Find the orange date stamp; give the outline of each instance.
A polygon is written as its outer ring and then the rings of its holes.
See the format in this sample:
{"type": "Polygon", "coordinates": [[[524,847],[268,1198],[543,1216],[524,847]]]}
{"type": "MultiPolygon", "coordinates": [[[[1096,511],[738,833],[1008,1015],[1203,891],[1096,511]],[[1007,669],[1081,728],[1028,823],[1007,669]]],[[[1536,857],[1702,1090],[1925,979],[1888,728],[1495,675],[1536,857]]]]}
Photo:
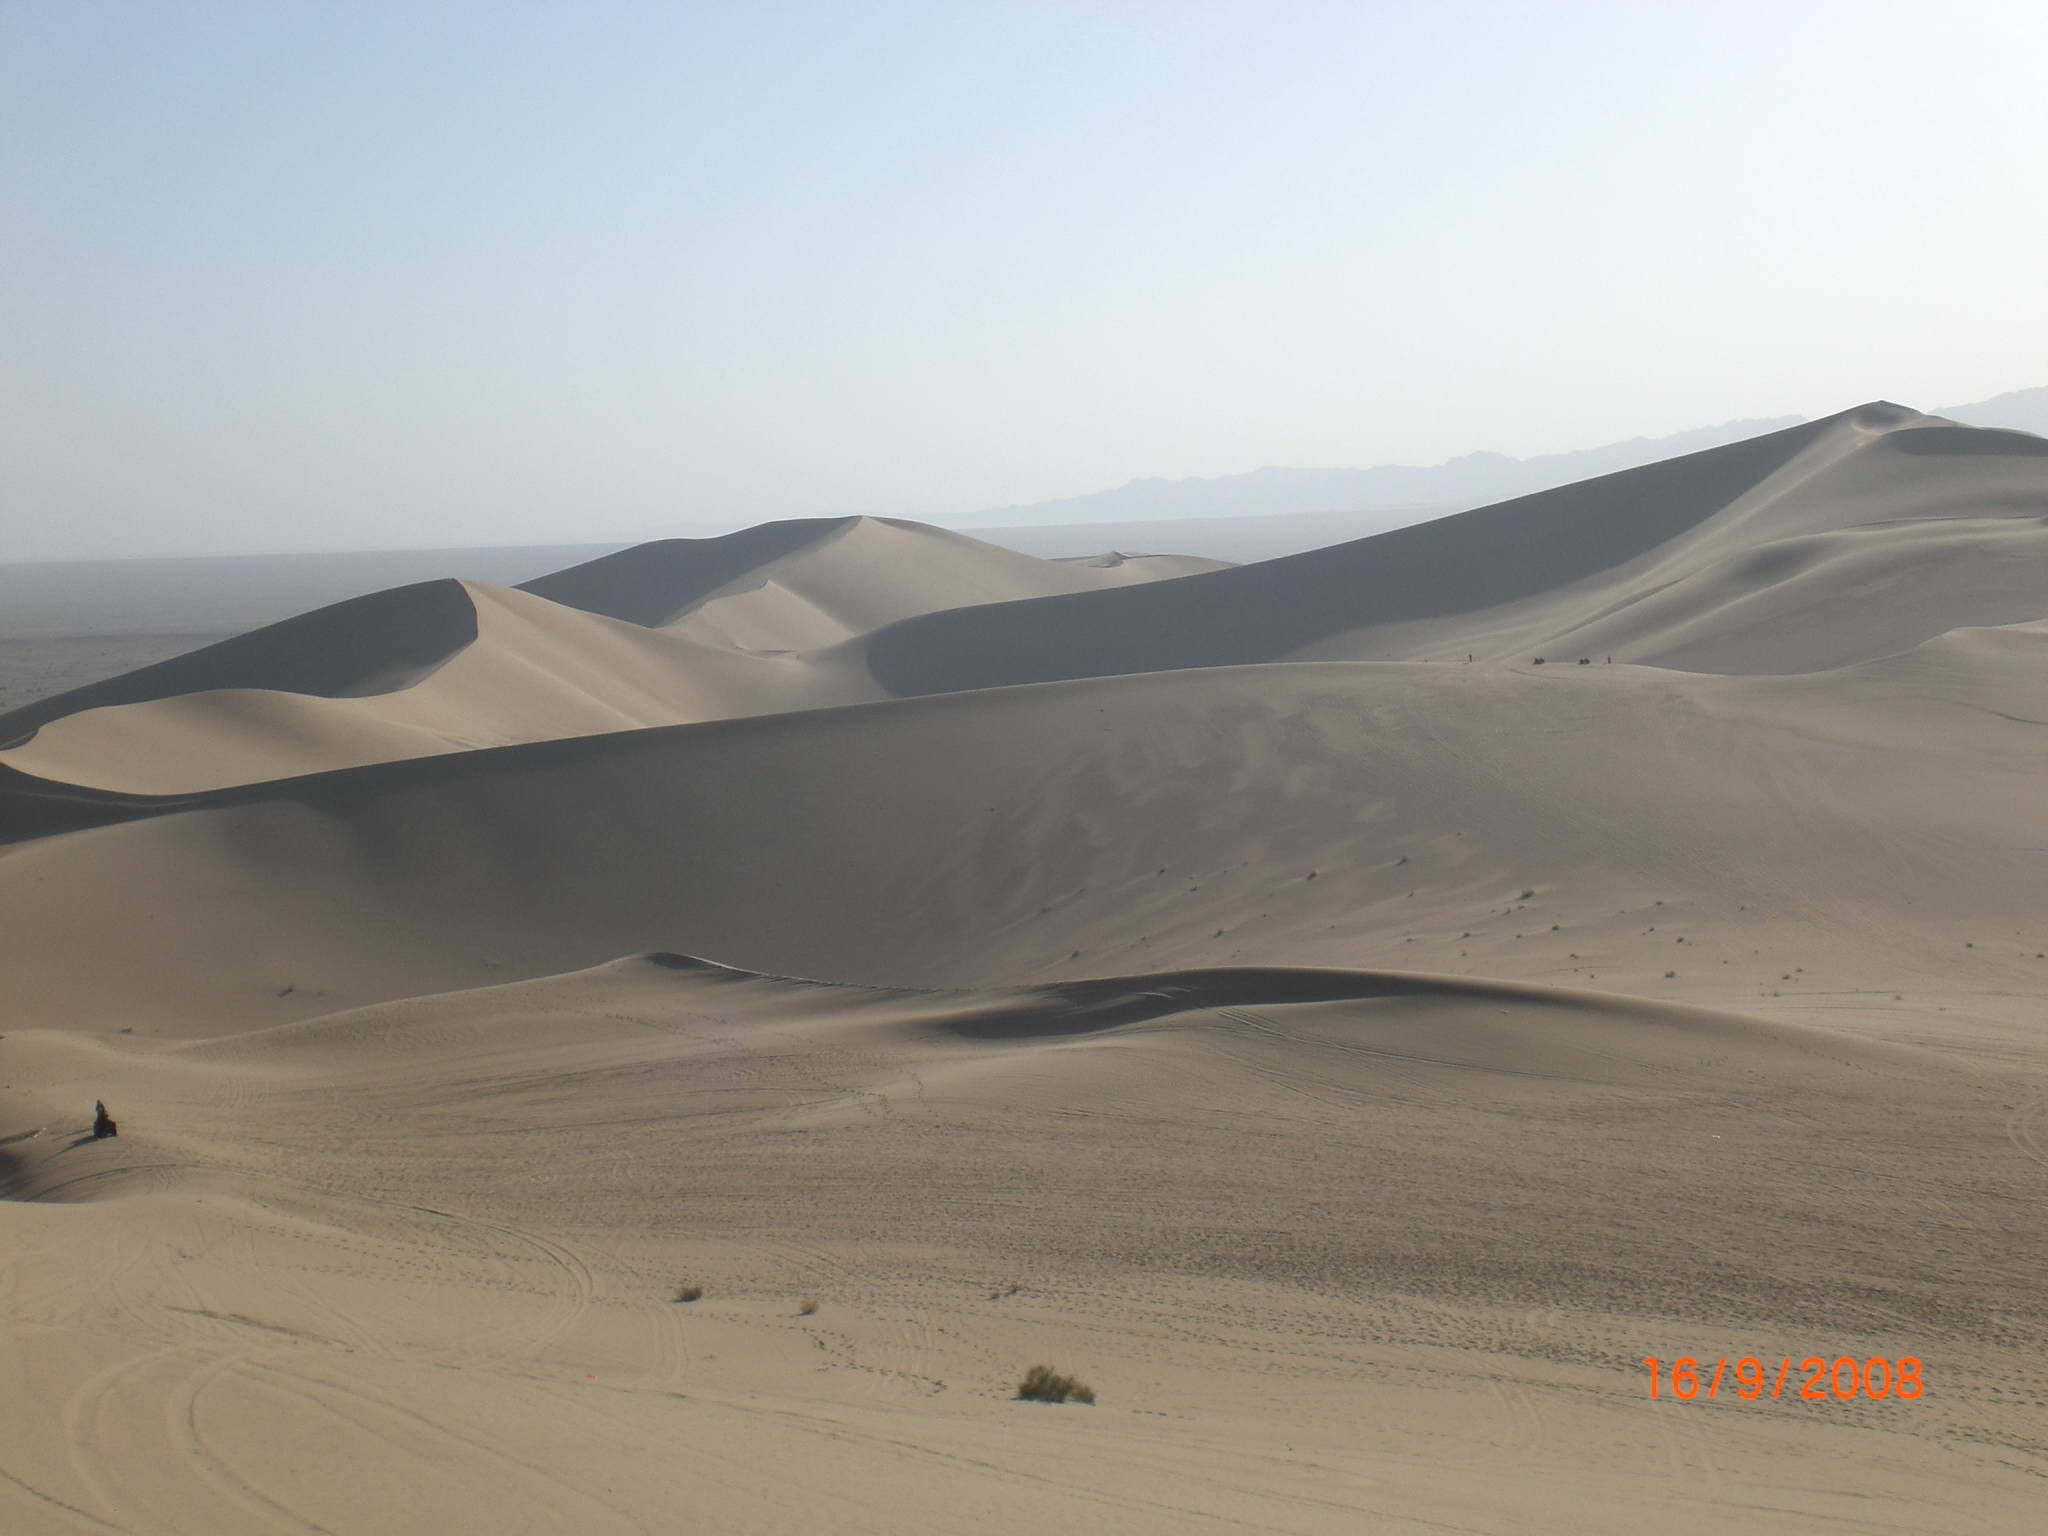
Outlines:
{"type": "Polygon", "coordinates": [[[1790,1355],[1781,1357],[1775,1369],[1760,1357],[1718,1357],[1710,1362],[1682,1356],[1668,1361],[1655,1357],[1642,1357],[1650,1377],[1650,1398],[1666,1395],[1683,1400],[1717,1397],[1725,1382],[1732,1394],[1743,1399],[1792,1397],[1807,1400],[1896,1397],[1909,1400],[1919,1398],[1925,1390],[1922,1361],[1916,1357],[1808,1357],[1795,1361],[1790,1355]]]}

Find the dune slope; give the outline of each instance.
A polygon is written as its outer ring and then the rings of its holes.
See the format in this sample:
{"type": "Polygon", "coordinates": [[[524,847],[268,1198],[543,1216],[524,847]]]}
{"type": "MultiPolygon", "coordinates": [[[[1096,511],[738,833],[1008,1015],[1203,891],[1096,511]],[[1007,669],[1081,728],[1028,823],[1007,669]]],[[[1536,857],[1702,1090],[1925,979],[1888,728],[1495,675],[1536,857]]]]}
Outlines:
{"type": "Polygon", "coordinates": [[[453,580],[423,584],[335,605],[115,679],[39,700],[0,718],[0,766],[49,781],[142,794],[183,793],[382,761],[601,732],[851,703],[886,696],[856,659],[792,654],[841,642],[874,626],[952,602],[980,603],[1053,592],[1109,589],[1219,568],[1220,562],[1173,556],[1110,555],[1043,561],[936,529],[860,518],[827,523],[772,524],[720,539],[642,545],[513,589],[453,580]]]}
{"type": "Polygon", "coordinates": [[[2041,985],[2037,847],[2048,843],[2039,724],[2025,706],[2048,636],[2026,628],[1913,668],[1911,725],[1901,726],[1891,687],[1853,673],[1778,679],[1711,678],[1641,669],[1296,664],[1080,682],[627,733],[422,759],[164,801],[17,783],[1,803],[17,843],[0,856],[0,896],[25,914],[4,938],[14,994],[30,1018],[199,1032],[591,964],[624,951],[687,949],[766,971],[905,985],[976,985],[1214,963],[1394,964],[1788,1007],[1818,992],[1928,1027],[1934,992],[1982,992],[1990,1018],[2019,1018],[2018,987],[2041,985]]]}
{"type": "Polygon", "coordinates": [[[477,638],[476,615],[468,591],[460,581],[440,580],[396,588],[330,605],[86,687],[47,697],[0,716],[0,746],[17,743],[49,721],[86,710],[225,689],[264,689],[333,698],[373,695],[407,687],[429,675],[477,638]]]}
{"type": "Polygon", "coordinates": [[[1876,1530],[1980,1531],[2026,1505],[2043,1449],[2029,1363],[2048,1334],[2034,1164],[2000,1124],[2021,1079],[1793,1026],[1574,991],[1372,971],[1202,970],[983,992],[922,993],[807,984],[660,954],[507,987],[394,1003],[172,1050],[41,1034],[3,1042],[50,1107],[103,1094],[134,1111],[118,1142],[72,1142],[75,1114],[10,1147],[13,1354],[0,1506],[31,1532],[96,1522],[171,1529],[661,1529],[681,1507],[710,1529],[776,1530],[796,1511],[850,1531],[1038,1530],[1081,1507],[1114,1509],[1119,1529],[1178,1533],[1192,1521],[1307,1534],[1418,1522],[1500,1534],[1578,1524],[1590,1499],[1619,1527],[1799,1531],[1841,1521],[1876,1530]],[[1932,1401],[1796,1402],[1681,1405],[1649,1403],[1640,1354],[1919,1358],[1932,1401]],[[1042,1358],[1085,1375],[1101,1396],[1092,1411],[1011,1401],[1022,1368],[1042,1358]]]}
{"type": "Polygon", "coordinates": [[[2048,585],[2048,440],[2014,432],[1967,428],[1878,403],[1819,422],[1310,553],[1113,594],[1082,594],[905,620],[856,643],[867,664],[891,692],[911,694],[1090,676],[1295,659],[1437,660],[1606,657],[1698,671],[1783,674],[1820,670],[1905,650],[1950,628],[2041,619],[2048,585]]]}
{"type": "Polygon", "coordinates": [[[0,766],[54,782],[144,794],[183,793],[352,766],[538,740],[815,707],[875,695],[860,669],[750,655],[562,607],[519,590],[450,581],[382,595],[388,601],[323,610],[318,631],[300,619],[267,629],[0,720],[0,731],[28,722],[32,732],[0,755],[0,766]],[[438,620],[456,640],[431,668],[402,675],[380,662],[399,637],[426,630],[438,620]],[[360,658],[350,694],[332,697],[320,684],[349,657],[360,658]]]}
{"type": "Polygon", "coordinates": [[[346,603],[0,717],[0,765],[51,782],[135,793],[181,793],[430,753],[1026,682],[1286,660],[1609,658],[1715,673],[1800,674],[1899,653],[1950,629],[2038,620],[2048,591],[2048,441],[1873,406],[1789,431],[1302,556],[1234,569],[1174,556],[1041,561],[933,528],[870,518],[766,526],[722,539],[648,544],[543,578],[520,591],[438,582],[346,603]]]}
{"type": "Polygon", "coordinates": [[[0,723],[0,1531],[20,1532],[779,1531],[1467,1531],[2031,1531],[2048,1467],[2048,1070],[2038,1005],[2048,982],[2045,442],[1874,406],[1790,432],[1261,568],[1120,556],[1036,562],[912,525],[857,518],[629,552],[514,590],[453,581],[380,594],[44,704],[0,723]],[[1034,1362],[1088,1379],[1091,1407],[1015,1400],[1034,1362]],[[1728,1376],[1717,1399],[1673,1394],[1681,1358],[1728,1376]]]}
{"type": "Polygon", "coordinates": [[[523,589],[564,604],[647,626],[679,629],[697,638],[751,650],[811,649],[836,644],[895,621],[943,609],[1067,593],[1108,590],[1222,568],[1225,562],[1186,556],[1113,555],[1062,560],[1039,559],[942,529],[893,519],[854,518],[777,522],[720,538],[664,540],[610,555],[526,583],[523,589]]]}

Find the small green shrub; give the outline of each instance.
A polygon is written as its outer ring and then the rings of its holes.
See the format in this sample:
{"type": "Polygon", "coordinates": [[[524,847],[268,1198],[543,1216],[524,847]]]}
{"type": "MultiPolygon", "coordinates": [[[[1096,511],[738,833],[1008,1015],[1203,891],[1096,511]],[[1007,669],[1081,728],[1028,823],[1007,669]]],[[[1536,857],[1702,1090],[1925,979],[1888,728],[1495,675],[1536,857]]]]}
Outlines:
{"type": "Polygon", "coordinates": [[[694,1302],[700,1299],[705,1293],[704,1287],[696,1284],[678,1284],[675,1290],[674,1297],[675,1301],[682,1303],[694,1302]]]}
{"type": "Polygon", "coordinates": [[[1056,1403],[1078,1402],[1093,1405],[1096,1400],[1094,1390],[1074,1377],[1060,1373],[1047,1365],[1035,1365],[1028,1371],[1017,1391],[1017,1397],[1022,1400],[1056,1403]]]}

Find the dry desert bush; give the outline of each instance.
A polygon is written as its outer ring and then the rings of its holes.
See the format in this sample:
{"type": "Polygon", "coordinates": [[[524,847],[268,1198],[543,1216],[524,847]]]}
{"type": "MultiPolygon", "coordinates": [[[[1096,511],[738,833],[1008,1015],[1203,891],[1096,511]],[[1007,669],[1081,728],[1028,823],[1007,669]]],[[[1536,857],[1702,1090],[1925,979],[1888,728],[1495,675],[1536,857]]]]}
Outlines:
{"type": "Polygon", "coordinates": [[[1017,1397],[1022,1400],[1056,1403],[1078,1402],[1093,1405],[1096,1399],[1093,1389],[1074,1377],[1057,1372],[1050,1366],[1041,1364],[1030,1367],[1018,1389],[1017,1397]]]}

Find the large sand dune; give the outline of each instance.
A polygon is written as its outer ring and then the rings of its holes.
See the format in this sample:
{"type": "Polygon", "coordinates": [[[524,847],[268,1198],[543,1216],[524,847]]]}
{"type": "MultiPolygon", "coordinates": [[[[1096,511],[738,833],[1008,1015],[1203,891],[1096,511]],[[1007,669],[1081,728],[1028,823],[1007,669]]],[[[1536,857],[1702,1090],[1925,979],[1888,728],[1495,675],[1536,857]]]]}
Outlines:
{"type": "MultiPolygon", "coordinates": [[[[678,948],[762,970],[879,983],[958,986],[1218,963],[1405,964],[1725,1001],[1829,989],[1883,1001],[1977,978],[1987,990],[2048,982],[2036,892],[2048,814],[2039,779],[2042,726],[2029,716],[2048,636],[2030,627],[1843,674],[1736,680],[1640,669],[1307,664],[1156,674],[598,736],[388,764],[170,801],[18,789],[7,802],[16,835],[93,820],[114,823],[19,844],[0,858],[0,893],[23,904],[14,987],[53,1019],[205,1033],[373,1000],[585,966],[623,952],[678,948]]],[[[1987,999],[1999,1019],[2025,1006],[1987,999]]]]}
{"type": "Polygon", "coordinates": [[[60,782],[141,793],[178,793],[376,762],[664,724],[798,709],[877,694],[860,668],[750,655],[580,612],[513,589],[450,580],[346,603],[0,718],[0,731],[31,731],[0,756],[0,765],[60,782]]]}
{"type": "Polygon", "coordinates": [[[524,583],[524,589],[561,603],[646,626],[668,628],[752,650],[814,649],[849,639],[898,620],[939,610],[1059,594],[1109,590],[1226,567],[1226,562],[1189,556],[1123,555],[1047,560],[1009,550],[946,530],[892,519],[854,517],[776,522],[718,538],[659,540],[524,583]]]}
{"type": "Polygon", "coordinates": [[[337,604],[0,715],[0,764],[43,779],[141,793],[176,793],[431,754],[655,725],[763,714],[884,696],[857,660],[787,655],[803,647],[829,645],[933,606],[1125,586],[1223,566],[1189,557],[1108,555],[1048,562],[939,530],[859,518],[820,524],[773,524],[724,538],[652,544],[576,566],[520,590],[453,580],[423,583],[337,604]]]}
{"type": "Polygon", "coordinates": [[[1125,593],[1077,595],[907,620],[857,642],[880,681],[899,695],[1164,669],[1301,659],[1455,660],[1601,657],[1718,673],[1804,673],[1905,650],[1953,627],[2036,620],[2048,585],[2048,441],[2025,433],[1965,428],[1883,403],[1784,431],[1326,549],[1125,593]]]}
{"type": "Polygon", "coordinates": [[[1298,558],[1206,573],[1164,561],[1040,562],[908,525],[854,519],[625,552],[516,589],[449,580],[348,603],[0,719],[0,1530],[47,1533],[1021,1531],[1094,1523],[1122,1531],[2033,1531],[2048,1473],[2048,1062],[2040,1002],[2048,987],[2048,442],[1870,406],[1824,423],[1298,558]],[[1921,1397],[1762,1396],[1651,1400],[1643,1356],[1918,1360],[1921,1397]],[[1094,1408],[1010,1400],[1038,1360],[1090,1379],[1094,1408]],[[117,1139],[85,1132],[96,1097],[122,1119],[117,1139]]]}
{"type": "Polygon", "coordinates": [[[602,557],[511,590],[446,580],[354,600],[0,716],[0,765],[56,782],[142,793],[176,793],[468,748],[1036,681],[1289,660],[1571,660],[1582,654],[1718,673],[1800,674],[1898,653],[1956,627],[2034,620],[2048,585],[2048,442],[2023,433],[1964,428],[1877,404],[1752,441],[1308,554],[1241,568],[1172,556],[1043,561],[933,528],[869,518],[768,525],[719,539],[666,541],[602,557]]]}

